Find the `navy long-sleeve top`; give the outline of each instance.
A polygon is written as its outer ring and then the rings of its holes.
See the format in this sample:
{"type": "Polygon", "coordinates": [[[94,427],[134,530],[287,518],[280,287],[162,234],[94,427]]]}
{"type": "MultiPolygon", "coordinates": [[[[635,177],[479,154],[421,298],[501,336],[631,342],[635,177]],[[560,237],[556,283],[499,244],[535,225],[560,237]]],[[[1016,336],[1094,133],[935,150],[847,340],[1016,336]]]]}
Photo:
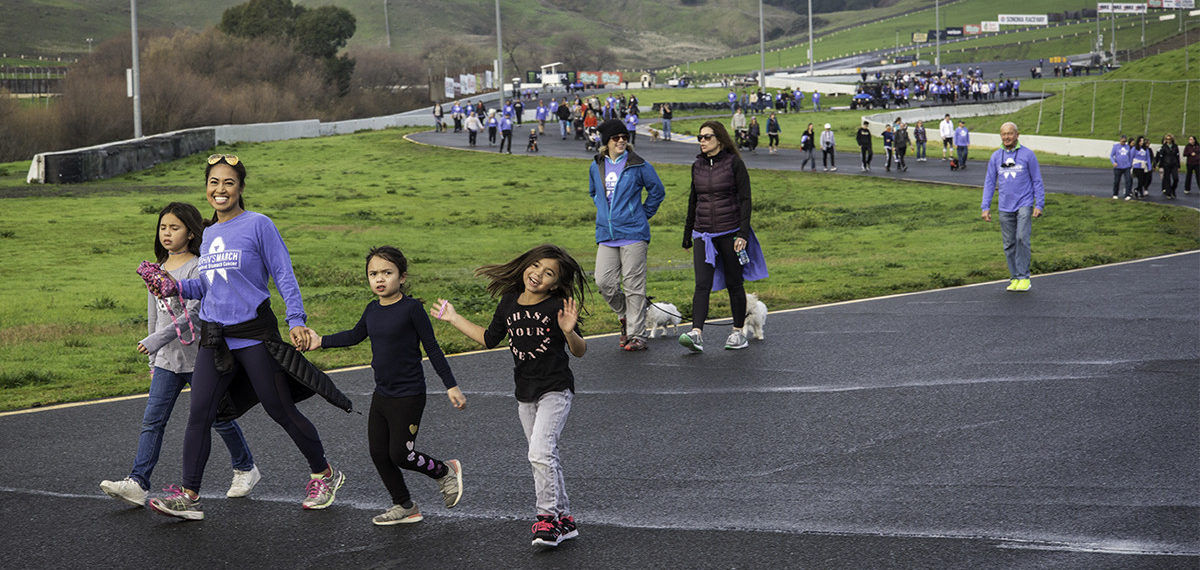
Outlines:
{"type": "Polygon", "coordinates": [[[376,383],[376,393],[385,397],[405,397],[424,393],[426,388],[420,346],[424,347],[432,365],[447,389],[457,386],[457,382],[437,341],[429,318],[420,302],[405,295],[401,300],[386,306],[375,300],[367,305],[360,320],[352,329],[322,337],[322,348],[344,347],[357,344],[369,336],[371,340],[373,369],[376,383]]]}

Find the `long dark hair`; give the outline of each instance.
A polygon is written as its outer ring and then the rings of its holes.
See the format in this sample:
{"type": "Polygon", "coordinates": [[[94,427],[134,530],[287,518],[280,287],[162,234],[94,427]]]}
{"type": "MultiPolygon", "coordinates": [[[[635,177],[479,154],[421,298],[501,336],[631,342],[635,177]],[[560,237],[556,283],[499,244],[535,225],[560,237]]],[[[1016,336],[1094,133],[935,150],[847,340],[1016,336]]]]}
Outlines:
{"type": "MultiPolygon", "coordinates": [[[[206,166],[204,179],[206,185],[211,171],[217,164],[224,164],[233,168],[238,177],[240,190],[238,203],[238,207],[245,210],[244,199],[245,180],[247,176],[246,168],[243,162],[239,160],[234,164],[230,164],[223,155],[219,160],[206,166]]],[[[216,224],[218,220],[215,210],[212,217],[204,222],[205,227],[216,224]]]]}
{"type": "MultiPolygon", "coordinates": [[[[378,257],[396,265],[401,277],[407,274],[408,264],[407,259],[399,249],[395,247],[386,245],[372,248],[367,254],[365,260],[366,271],[369,271],[369,263],[373,257],[378,257]]],[[[409,291],[409,286],[407,280],[400,285],[400,292],[406,296],[410,296],[409,291]]]]}
{"type": "Polygon", "coordinates": [[[174,215],[184,224],[191,236],[188,242],[187,248],[189,252],[196,256],[200,255],[204,225],[199,210],[193,205],[180,202],[171,202],[160,210],[155,228],[154,250],[157,262],[161,264],[167,260],[169,254],[159,241],[158,230],[162,223],[162,218],[169,213],[174,215]]]}
{"type": "Polygon", "coordinates": [[[714,120],[710,120],[703,123],[697,131],[698,134],[705,127],[709,127],[713,132],[723,151],[727,152],[740,157],[737,147],[721,122],[714,120]]]}
{"type": "Polygon", "coordinates": [[[475,270],[475,276],[487,277],[490,281],[486,290],[493,296],[501,296],[514,293],[519,294],[524,290],[523,279],[523,272],[536,261],[547,258],[556,260],[559,265],[559,277],[551,294],[564,298],[574,298],[582,315],[584,311],[585,292],[588,287],[586,274],[576,260],[561,247],[551,244],[544,244],[535,247],[506,263],[486,265],[475,270]]]}

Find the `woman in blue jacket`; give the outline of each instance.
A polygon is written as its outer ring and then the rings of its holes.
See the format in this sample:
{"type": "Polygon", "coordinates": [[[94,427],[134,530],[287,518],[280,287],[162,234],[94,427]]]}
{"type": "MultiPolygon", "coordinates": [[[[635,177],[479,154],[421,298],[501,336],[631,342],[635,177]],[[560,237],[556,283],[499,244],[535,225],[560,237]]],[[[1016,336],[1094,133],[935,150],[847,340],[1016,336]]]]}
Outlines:
{"type": "Polygon", "coordinates": [[[601,148],[590,167],[589,178],[589,194],[596,207],[596,240],[598,244],[596,259],[595,276],[600,293],[618,315],[621,326],[620,345],[624,350],[637,351],[646,349],[645,313],[646,309],[646,267],[650,230],[648,221],[656,212],[665,197],[664,187],[652,165],[633,152],[628,129],[620,120],[610,119],[600,125],[601,148]],[[647,192],[643,202],[643,189],[647,192]]]}

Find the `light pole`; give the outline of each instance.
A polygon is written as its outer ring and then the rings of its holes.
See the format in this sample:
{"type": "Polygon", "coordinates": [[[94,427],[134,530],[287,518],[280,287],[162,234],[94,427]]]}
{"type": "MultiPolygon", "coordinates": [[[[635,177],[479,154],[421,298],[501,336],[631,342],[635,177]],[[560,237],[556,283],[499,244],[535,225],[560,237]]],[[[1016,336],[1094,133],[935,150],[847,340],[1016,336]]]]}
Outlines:
{"type": "Polygon", "coordinates": [[[496,78],[499,95],[498,104],[503,104],[504,94],[503,54],[502,45],[500,6],[499,0],[495,0],[496,24],[497,46],[497,78],[496,78]]]}
{"type": "Polygon", "coordinates": [[[132,60],[131,86],[133,102],[134,116],[134,138],[142,138],[142,122],[140,102],[140,85],[138,35],[137,28],[137,17],[136,0],[130,0],[131,4],[131,26],[132,60]]]}
{"type": "Polygon", "coordinates": [[[385,23],[386,47],[390,49],[392,47],[390,31],[389,13],[388,6],[388,0],[384,0],[383,5],[384,9],[385,23]]]}
{"type": "Polygon", "coordinates": [[[765,80],[765,38],[764,27],[763,4],[762,0],[759,0],[760,37],[760,68],[759,85],[760,89],[764,90],[766,89],[765,80]]]}
{"type": "Polygon", "coordinates": [[[808,44],[809,68],[809,74],[810,80],[814,75],[814,71],[813,54],[814,50],[813,41],[812,6],[812,0],[808,0],[808,30],[809,40],[808,44]]]}
{"type": "Polygon", "coordinates": [[[935,28],[934,32],[935,36],[935,46],[936,51],[935,56],[935,67],[939,75],[941,70],[940,65],[940,35],[941,31],[940,26],[940,13],[938,0],[935,0],[935,28]]]}

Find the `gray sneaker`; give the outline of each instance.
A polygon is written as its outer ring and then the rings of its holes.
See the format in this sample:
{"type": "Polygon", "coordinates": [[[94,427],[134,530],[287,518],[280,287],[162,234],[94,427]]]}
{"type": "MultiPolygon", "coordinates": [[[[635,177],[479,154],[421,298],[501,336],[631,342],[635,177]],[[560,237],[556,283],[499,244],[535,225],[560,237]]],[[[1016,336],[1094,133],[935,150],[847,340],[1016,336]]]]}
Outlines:
{"type": "Polygon", "coordinates": [[[173,485],[165,490],[171,493],[168,497],[151,499],[148,504],[151,509],[163,515],[176,517],[186,520],[204,520],[204,514],[202,506],[198,498],[193,500],[187,493],[177,486],[173,485]]]}
{"type": "Polygon", "coordinates": [[[693,352],[703,352],[703,342],[701,332],[694,330],[679,336],[678,339],[679,344],[693,352]]]}
{"type": "Polygon", "coordinates": [[[725,345],[725,349],[730,350],[734,350],[747,348],[749,344],[743,332],[735,329],[727,338],[725,345]]]}
{"type": "Polygon", "coordinates": [[[452,459],[445,462],[448,471],[446,475],[436,480],[439,486],[443,497],[444,503],[447,508],[452,508],[458,504],[461,498],[463,492],[462,483],[462,469],[460,460],[452,459]]]}
{"type": "Polygon", "coordinates": [[[373,524],[381,526],[388,526],[392,525],[414,523],[422,521],[423,517],[419,511],[417,506],[414,502],[411,508],[406,509],[400,505],[394,505],[383,513],[375,516],[372,519],[373,524]]]}
{"type": "Polygon", "coordinates": [[[336,491],[344,484],[345,476],[340,470],[331,469],[331,474],[327,476],[312,476],[307,486],[308,496],[302,503],[302,508],[313,510],[325,509],[334,502],[336,491]]]}
{"type": "Polygon", "coordinates": [[[142,488],[133,478],[128,477],[119,481],[113,481],[105,480],[100,483],[100,488],[108,495],[115,498],[136,506],[144,506],[148,495],[147,491],[142,488]]]}

